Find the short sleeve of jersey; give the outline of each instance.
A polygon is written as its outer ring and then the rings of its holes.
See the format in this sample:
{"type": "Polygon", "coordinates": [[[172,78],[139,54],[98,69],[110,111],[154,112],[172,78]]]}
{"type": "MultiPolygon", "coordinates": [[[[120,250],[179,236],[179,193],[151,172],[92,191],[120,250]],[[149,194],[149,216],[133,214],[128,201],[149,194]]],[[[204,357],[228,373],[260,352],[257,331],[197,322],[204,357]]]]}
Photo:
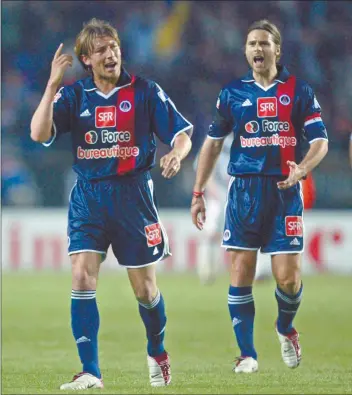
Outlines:
{"type": "Polygon", "coordinates": [[[53,130],[51,139],[42,145],[49,146],[61,135],[70,131],[71,112],[73,103],[71,95],[68,87],[61,87],[58,91],[54,97],[53,106],[53,130]]]}
{"type": "Polygon", "coordinates": [[[151,90],[151,112],[152,130],[164,144],[173,145],[174,140],[179,133],[186,132],[191,137],[192,128],[193,126],[177,109],[175,105],[158,84],[153,83],[151,90]]]}
{"type": "Polygon", "coordinates": [[[225,88],[220,93],[217,100],[215,116],[212,123],[210,124],[208,134],[209,137],[215,139],[222,139],[226,137],[232,130],[232,121],[228,113],[228,94],[225,88]]]}
{"type": "Polygon", "coordinates": [[[304,129],[307,140],[311,143],[316,140],[321,139],[328,139],[326,128],[323,122],[321,115],[321,108],[312,88],[307,84],[304,87],[304,109],[303,114],[304,120],[304,129]]]}

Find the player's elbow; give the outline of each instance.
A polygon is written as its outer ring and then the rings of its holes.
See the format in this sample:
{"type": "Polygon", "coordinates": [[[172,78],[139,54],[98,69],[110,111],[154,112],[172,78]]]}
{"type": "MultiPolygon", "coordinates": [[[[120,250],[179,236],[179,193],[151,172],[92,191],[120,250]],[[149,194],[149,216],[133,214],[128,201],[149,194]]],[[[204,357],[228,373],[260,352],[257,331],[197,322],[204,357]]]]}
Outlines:
{"type": "Polygon", "coordinates": [[[190,136],[192,134],[190,134],[183,132],[176,136],[176,137],[172,144],[173,148],[179,149],[183,151],[184,153],[183,157],[185,157],[190,151],[192,147],[192,142],[190,136]]]}
{"type": "Polygon", "coordinates": [[[325,157],[328,152],[328,140],[326,140],[320,139],[312,143],[312,147],[315,152],[321,157],[321,159],[325,157]]]}
{"type": "Polygon", "coordinates": [[[323,157],[325,157],[327,155],[328,151],[328,142],[329,141],[325,140],[321,143],[323,143],[321,149],[323,157]]]}
{"type": "Polygon", "coordinates": [[[30,135],[31,139],[35,142],[41,142],[40,137],[40,136],[35,130],[31,129],[30,135]]]}
{"type": "Polygon", "coordinates": [[[33,141],[40,143],[44,142],[49,139],[44,139],[42,135],[36,130],[31,128],[30,136],[33,141]]]}
{"type": "Polygon", "coordinates": [[[47,130],[36,126],[34,122],[32,120],[30,128],[30,136],[32,140],[36,142],[41,143],[48,141],[51,137],[51,130],[47,130]]]}

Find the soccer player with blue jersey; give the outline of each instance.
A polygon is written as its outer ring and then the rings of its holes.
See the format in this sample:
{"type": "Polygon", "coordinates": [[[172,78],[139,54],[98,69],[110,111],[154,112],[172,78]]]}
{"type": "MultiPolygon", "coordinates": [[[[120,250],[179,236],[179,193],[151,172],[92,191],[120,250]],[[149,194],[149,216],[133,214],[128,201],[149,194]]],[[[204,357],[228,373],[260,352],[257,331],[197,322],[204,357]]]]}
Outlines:
{"type": "Polygon", "coordinates": [[[98,358],[98,341],[99,315],[96,299],[96,292],[99,269],[110,245],[120,265],[126,266],[131,285],[139,304],[139,311],[146,329],[147,340],[147,359],[151,386],[165,386],[171,382],[170,361],[163,342],[166,322],[166,315],[163,297],[156,284],[155,264],[170,254],[168,240],[157,211],[154,187],[149,171],[155,164],[156,143],[155,136],[173,149],[160,160],[163,177],[168,178],[175,176],[180,169],[182,161],[191,149],[190,136],[194,127],[177,110],[174,104],[157,83],[128,73],[122,65],[120,43],[117,31],[108,22],[92,19],[83,28],[76,38],[75,52],[78,59],[91,76],[59,89],[65,71],[73,62],[72,56],[62,53],[63,43],[59,46],[52,61],[51,74],[42,99],[32,118],[31,127],[31,138],[48,146],[63,133],[70,132],[74,161],[73,168],[77,175],[77,181],[70,195],[68,226],[68,249],[72,264],[71,318],[72,330],[83,367],[82,372],[76,375],[71,382],[61,385],[61,390],[79,390],[91,388],[103,388],[98,358]]]}
{"type": "Polygon", "coordinates": [[[300,258],[303,248],[303,205],[300,180],[320,163],[328,151],[327,132],[321,117],[321,109],[312,89],[307,83],[297,78],[278,62],[281,54],[281,35],[276,26],[265,19],[254,23],[249,28],[244,53],[251,69],[245,77],[228,83],[221,91],[216,106],[216,117],[211,125],[199,157],[191,209],[193,224],[201,230],[206,219],[204,191],[222,147],[224,138],[232,133],[233,139],[227,171],[231,177],[228,188],[224,230],[222,244],[231,255],[230,285],[228,296],[228,305],[233,327],[241,354],[234,367],[235,373],[252,373],[258,370],[257,354],[253,341],[255,309],[252,288],[256,267],[257,250],[271,255],[272,272],[277,284],[275,295],[278,306],[278,316],[275,326],[281,346],[281,352],[284,363],[291,368],[297,367],[302,359],[298,333],[293,326],[293,320],[301,303],[303,286],[301,281],[300,258]],[[301,152],[303,138],[311,144],[304,158],[301,152]]]}

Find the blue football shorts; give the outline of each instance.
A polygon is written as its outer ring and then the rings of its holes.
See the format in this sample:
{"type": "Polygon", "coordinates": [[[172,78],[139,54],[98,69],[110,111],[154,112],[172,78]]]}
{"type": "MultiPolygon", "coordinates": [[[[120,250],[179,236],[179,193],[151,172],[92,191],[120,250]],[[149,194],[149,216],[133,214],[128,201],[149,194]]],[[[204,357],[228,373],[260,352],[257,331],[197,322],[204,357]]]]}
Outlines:
{"type": "Polygon", "coordinates": [[[230,249],[255,250],[270,254],[299,253],[303,251],[304,246],[303,233],[303,196],[300,182],[286,190],[279,190],[276,183],[284,177],[268,176],[238,176],[230,178],[225,211],[225,223],[222,243],[222,247],[230,249]]]}
{"type": "Polygon", "coordinates": [[[168,239],[164,228],[159,218],[153,182],[148,171],[135,176],[127,176],[93,182],[79,179],[73,188],[70,197],[68,220],[69,255],[81,252],[96,252],[102,254],[104,260],[110,244],[119,264],[129,268],[142,267],[155,263],[170,255],[168,239]]]}

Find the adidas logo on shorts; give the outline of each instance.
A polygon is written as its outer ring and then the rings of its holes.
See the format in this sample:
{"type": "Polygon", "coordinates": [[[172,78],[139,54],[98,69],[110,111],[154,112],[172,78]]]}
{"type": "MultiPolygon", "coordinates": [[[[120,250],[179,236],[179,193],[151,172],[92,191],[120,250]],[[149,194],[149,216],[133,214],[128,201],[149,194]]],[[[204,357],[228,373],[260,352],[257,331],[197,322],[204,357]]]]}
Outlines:
{"type": "Polygon", "coordinates": [[[300,241],[296,238],[294,238],[290,243],[290,245],[299,246],[300,245],[300,241]]]}

